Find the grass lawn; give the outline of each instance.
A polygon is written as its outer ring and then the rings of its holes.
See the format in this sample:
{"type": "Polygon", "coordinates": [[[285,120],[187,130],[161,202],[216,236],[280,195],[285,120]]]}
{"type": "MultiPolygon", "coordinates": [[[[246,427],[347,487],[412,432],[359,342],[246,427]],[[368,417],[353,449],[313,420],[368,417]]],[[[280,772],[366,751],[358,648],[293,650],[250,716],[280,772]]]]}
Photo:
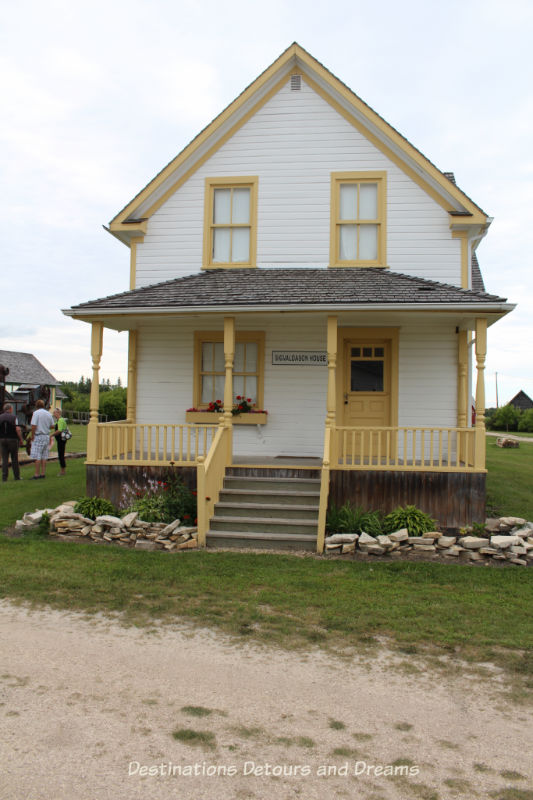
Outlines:
{"type": "MultiPolygon", "coordinates": [[[[16,540],[0,536],[0,558],[3,573],[0,595],[68,609],[122,612],[127,620],[140,623],[185,619],[241,636],[287,645],[315,642],[335,646],[360,646],[377,634],[386,635],[404,646],[429,645],[487,658],[492,648],[533,649],[533,569],[495,569],[425,563],[366,563],[279,555],[199,551],[172,555],[49,540],[32,532],[16,540]]],[[[533,658],[527,666],[533,672],[533,658]]]]}
{"type": "MultiPolygon", "coordinates": [[[[0,531],[14,524],[25,512],[47,507],[54,507],[64,501],[85,495],[85,458],[67,459],[67,475],[59,478],[59,465],[57,460],[48,462],[45,480],[33,481],[34,467],[33,463],[21,467],[22,482],[15,482],[10,468],[8,481],[0,485],[0,531]]],[[[73,435],[67,444],[67,453],[82,452],[86,450],[87,427],[80,425],[70,427],[73,435]]],[[[53,453],[57,453],[55,447],[53,453]]]]}
{"type": "Polygon", "coordinates": [[[495,438],[488,436],[487,441],[487,499],[488,513],[495,513],[499,515],[508,515],[524,517],[529,520],[533,520],[533,443],[521,442],[519,448],[506,449],[497,447],[495,438]]]}
{"type": "MultiPolygon", "coordinates": [[[[474,661],[491,659],[502,664],[526,681],[526,687],[533,688],[533,569],[515,568],[486,568],[418,562],[356,562],[284,555],[198,551],[171,555],[51,540],[31,531],[17,539],[0,535],[0,596],[67,609],[122,613],[127,621],[143,624],[184,619],[240,636],[291,647],[315,643],[334,648],[372,646],[376,636],[386,636],[407,654],[428,650],[459,654],[474,661]]],[[[489,436],[487,444],[488,489],[500,512],[533,518],[533,445],[525,444],[517,450],[501,450],[489,436]]],[[[67,465],[67,477],[59,479],[57,464],[50,464],[46,480],[3,483],[0,496],[0,530],[12,524],[24,512],[84,495],[85,471],[83,459],[70,459],[67,465]]],[[[33,466],[24,467],[24,478],[32,476],[33,466]]]]}

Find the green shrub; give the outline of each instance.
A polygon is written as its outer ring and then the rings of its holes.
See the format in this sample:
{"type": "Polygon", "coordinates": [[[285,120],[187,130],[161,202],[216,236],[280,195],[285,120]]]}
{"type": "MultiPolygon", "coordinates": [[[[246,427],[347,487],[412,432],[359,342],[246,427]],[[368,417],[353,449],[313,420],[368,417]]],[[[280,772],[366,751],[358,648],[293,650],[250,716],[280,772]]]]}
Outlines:
{"type": "Polygon", "coordinates": [[[333,503],[328,511],[326,519],[326,528],[328,532],[335,533],[360,533],[364,531],[369,534],[376,536],[382,533],[381,516],[379,512],[373,511],[364,511],[362,508],[353,506],[349,501],[339,508],[333,503]]]}
{"type": "Polygon", "coordinates": [[[117,515],[117,510],[113,504],[107,499],[98,497],[87,497],[87,496],[80,499],[76,504],[73,512],[81,514],[86,517],[94,520],[97,516],[104,515],[117,515]]]}
{"type": "Polygon", "coordinates": [[[523,411],[518,425],[518,431],[523,432],[533,432],[533,409],[527,409],[529,410],[523,411]]]}
{"type": "Polygon", "coordinates": [[[426,532],[435,530],[436,525],[436,521],[427,514],[413,505],[408,505],[404,507],[399,507],[392,512],[385,516],[383,523],[383,529],[386,534],[406,527],[410,536],[418,536],[426,532]]]}
{"type": "Polygon", "coordinates": [[[38,524],[37,529],[37,533],[41,535],[48,535],[50,528],[50,517],[49,513],[45,511],[42,516],[38,524]]]}
{"type": "Polygon", "coordinates": [[[126,501],[127,511],[136,511],[142,520],[149,522],[164,522],[169,523],[179,518],[185,524],[196,524],[197,518],[197,510],[196,493],[191,491],[177,474],[170,472],[165,481],[149,481],[146,487],[142,488],[136,487],[133,498],[129,497],[126,501]]]}

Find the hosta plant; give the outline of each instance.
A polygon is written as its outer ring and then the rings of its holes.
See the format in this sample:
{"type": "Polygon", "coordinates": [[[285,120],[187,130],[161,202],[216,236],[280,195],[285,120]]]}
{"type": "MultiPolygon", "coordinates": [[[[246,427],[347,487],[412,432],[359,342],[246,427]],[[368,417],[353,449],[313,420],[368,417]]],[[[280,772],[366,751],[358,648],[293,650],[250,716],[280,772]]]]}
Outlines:
{"type": "Polygon", "coordinates": [[[384,533],[390,533],[403,528],[407,529],[410,536],[421,536],[424,532],[434,531],[436,526],[436,521],[427,514],[413,505],[408,505],[404,507],[399,507],[384,517],[383,527],[384,533]]]}

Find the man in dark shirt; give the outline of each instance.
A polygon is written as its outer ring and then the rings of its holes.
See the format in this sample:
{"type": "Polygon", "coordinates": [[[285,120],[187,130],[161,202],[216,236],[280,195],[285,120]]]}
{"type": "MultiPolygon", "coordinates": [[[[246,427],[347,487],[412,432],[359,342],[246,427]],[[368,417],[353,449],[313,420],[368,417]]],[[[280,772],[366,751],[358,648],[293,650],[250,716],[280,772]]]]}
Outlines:
{"type": "Polygon", "coordinates": [[[2,460],[2,481],[5,482],[8,478],[9,456],[11,456],[11,462],[15,481],[20,479],[20,472],[18,460],[18,452],[19,444],[23,443],[22,436],[17,417],[13,413],[13,409],[10,403],[6,403],[3,408],[3,413],[0,414],[0,445],[2,460]]]}

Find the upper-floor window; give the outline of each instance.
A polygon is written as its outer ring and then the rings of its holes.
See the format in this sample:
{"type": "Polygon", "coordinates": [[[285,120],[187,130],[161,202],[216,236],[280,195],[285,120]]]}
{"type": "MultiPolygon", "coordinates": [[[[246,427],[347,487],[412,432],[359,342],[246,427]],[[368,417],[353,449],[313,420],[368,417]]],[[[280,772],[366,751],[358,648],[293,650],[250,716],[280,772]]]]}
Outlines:
{"type": "Polygon", "coordinates": [[[246,267],[255,266],[256,260],[257,177],[207,178],[205,190],[204,237],[204,267],[246,267]]]}
{"type": "Polygon", "coordinates": [[[386,266],[386,172],[345,172],[332,174],[331,195],[331,228],[330,261],[331,266],[386,266]]]}

